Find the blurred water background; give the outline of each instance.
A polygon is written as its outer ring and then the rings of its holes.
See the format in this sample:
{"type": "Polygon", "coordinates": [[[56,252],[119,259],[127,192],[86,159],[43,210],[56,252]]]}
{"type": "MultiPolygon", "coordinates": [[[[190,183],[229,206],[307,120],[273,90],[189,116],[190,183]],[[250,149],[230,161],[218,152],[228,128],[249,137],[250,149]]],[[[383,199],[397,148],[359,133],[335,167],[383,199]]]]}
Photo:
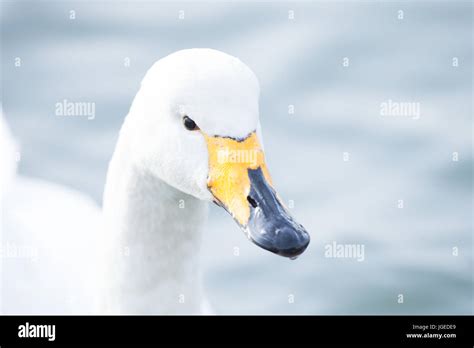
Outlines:
{"type": "Polygon", "coordinates": [[[121,125],[144,74],[157,59],[182,48],[211,47],[238,57],[252,68],[261,82],[261,118],[267,159],[277,190],[292,208],[292,213],[312,234],[312,242],[306,253],[296,261],[279,258],[252,245],[225,212],[213,206],[204,242],[203,260],[206,291],[217,313],[361,314],[472,313],[472,62],[472,2],[253,2],[107,2],[6,1],[1,3],[2,47],[2,101],[5,115],[21,145],[20,173],[63,184],[88,194],[100,204],[106,170],[121,125]],[[64,100],[96,102],[96,118],[55,116],[55,104],[64,100]],[[381,116],[381,104],[388,101],[420,103],[420,117],[381,116]],[[327,244],[364,244],[364,260],[325,257],[327,244]],[[21,57],[21,67],[14,67],[16,58],[21,57]],[[453,152],[458,152],[458,161],[453,161],[453,152]],[[76,19],[70,19],[72,9],[76,19]]]}

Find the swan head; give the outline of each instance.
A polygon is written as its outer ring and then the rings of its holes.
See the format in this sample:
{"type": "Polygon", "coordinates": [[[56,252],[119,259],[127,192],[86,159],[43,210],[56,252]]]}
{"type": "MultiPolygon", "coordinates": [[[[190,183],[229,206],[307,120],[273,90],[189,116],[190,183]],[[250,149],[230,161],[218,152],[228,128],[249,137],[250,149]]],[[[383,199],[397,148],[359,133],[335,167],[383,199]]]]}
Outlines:
{"type": "Polygon", "coordinates": [[[127,126],[134,134],[133,151],[137,158],[151,173],[177,189],[202,200],[212,201],[229,212],[251,241],[263,248],[280,255],[293,258],[302,253],[309,244],[310,237],[306,230],[292,218],[275,191],[266,163],[261,141],[259,117],[259,83],[253,72],[237,58],[216,50],[206,49],[189,49],[176,52],[156,62],[148,71],[136,96],[126,122],[127,126]]]}

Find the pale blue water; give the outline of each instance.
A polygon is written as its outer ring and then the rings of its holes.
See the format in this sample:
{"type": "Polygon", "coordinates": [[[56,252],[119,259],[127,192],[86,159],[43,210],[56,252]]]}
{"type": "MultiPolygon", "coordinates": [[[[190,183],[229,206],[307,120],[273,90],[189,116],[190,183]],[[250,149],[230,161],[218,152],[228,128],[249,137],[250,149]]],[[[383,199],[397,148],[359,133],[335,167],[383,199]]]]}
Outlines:
{"type": "Polygon", "coordinates": [[[439,313],[472,313],[472,61],[472,2],[377,3],[363,2],[264,2],[186,3],[120,2],[116,3],[92,1],[87,3],[73,2],[2,2],[2,102],[6,116],[22,146],[21,173],[68,185],[88,194],[100,202],[106,169],[120,126],[146,70],[159,58],[181,48],[212,47],[239,57],[253,69],[261,82],[261,115],[268,161],[277,188],[285,201],[294,200],[293,213],[312,235],[312,242],[306,253],[295,262],[269,254],[248,242],[227,214],[213,206],[204,244],[206,290],[217,313],[302,313],[306,314],[439,313]],[[63,100],[96,102],[96,119],[55,117],[55,104],[63,100]],[[387,101],[420,103],[420,117],[381,116],[380,106],[387,101]],[[364,245],[364,260],[325,257],[325,248],[334,241],[340,244],[364,245]],[[69,20],[70,10],[76,10],[76,20],[69,20]],[[295,20],[288,20],[288,10],[294,10],[295,20]],[[21,67],[14,66],[16,56],[21,58],[21,67]],[[452,161],[453,152],[459,153],[459,161],[452,161]],[[184,20],[178,20],[179,10],[184,10],[184,20]],[[288,105],[294,105],[294,114],[288,114],[288,105]],[[349,161],[343,161],[343,152],[349,152],[349,161]],[[125,58],[130,58],[130,67],[123,66],[125,58]],[[234,256],[234,247],[240,248],[240,256],[234,256]],[[453,68],[453,57],[458,57],[458,66],[453,68]],[[349,66],[343,67],[344,57],[349,58],[349,66]],[[401,293],[404,303],[397,303],[401,293]]]}

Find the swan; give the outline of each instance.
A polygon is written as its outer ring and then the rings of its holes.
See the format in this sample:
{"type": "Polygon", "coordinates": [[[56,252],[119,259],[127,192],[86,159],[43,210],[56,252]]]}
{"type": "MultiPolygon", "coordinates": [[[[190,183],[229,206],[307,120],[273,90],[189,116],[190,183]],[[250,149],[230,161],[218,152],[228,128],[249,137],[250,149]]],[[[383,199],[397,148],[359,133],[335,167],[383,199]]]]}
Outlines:
{"type": "Polygon", "coordinates": [[[251,69],[238,59],[220,51],[202,48],[181,50],[158,60],[147,72],[124,121],[108,169],[103,198],[101,230],[90,245],[97,246],[91,254],[88,273],[96,273],[92,279],[84,282],[90,288],[97,288],[87,301],[81,301],[84,310],[84,302],[94,303],[97,313],[124,314],[199,314],[212,312],[204,293],[199,262],[200,246],[210,201],[226,210],[250,241],[262,248],[281,256],[294,259],[306,250],[310,240],[308,232],[291,217],[275,190],[264,156],[259,117],[259,83],[251,69]]]}
{"type": "Polygon", "coordinates": [[[0,205],[1,209],[0,222],[0,313],[7,314],[92,314],[97,313],[97,291],[93,285],[97,276],[94,249],[99,247],[96,243],[100,230],[102,215],[100,207],[90,198],[82,193],[67,187],[17,173],[18,151],[21,147],[13,137],[2,113],[0,113],[0,205]]]}

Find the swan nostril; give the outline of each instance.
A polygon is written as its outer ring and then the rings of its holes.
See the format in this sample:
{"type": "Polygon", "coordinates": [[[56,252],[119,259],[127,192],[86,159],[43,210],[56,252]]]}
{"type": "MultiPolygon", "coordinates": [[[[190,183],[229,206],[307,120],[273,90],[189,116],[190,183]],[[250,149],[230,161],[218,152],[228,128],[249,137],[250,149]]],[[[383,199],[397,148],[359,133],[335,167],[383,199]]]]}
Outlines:
{"type": "Polygon", "coordinates": [[[247,196],[247,197],[248,202],[253,206],[251,207],[256,208],[258,205],[256,201],[250,196],[247,196]]]}

